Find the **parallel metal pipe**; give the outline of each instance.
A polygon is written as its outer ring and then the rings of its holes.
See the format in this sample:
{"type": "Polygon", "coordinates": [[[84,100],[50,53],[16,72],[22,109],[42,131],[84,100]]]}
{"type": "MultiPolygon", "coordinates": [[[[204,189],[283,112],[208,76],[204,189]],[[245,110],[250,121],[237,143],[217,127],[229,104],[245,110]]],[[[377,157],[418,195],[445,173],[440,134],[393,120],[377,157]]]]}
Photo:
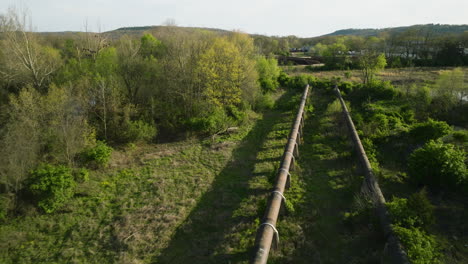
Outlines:
{"type": "Polygon", "coordinates": [[[390,255],[393,263],[404,264],[409,264],[407,256],[398,238],[395,234],[391,225],[390,216],[385,204],[385,199],[373,172],[372,168],[365,151],[358,134],[351,117],[346,105],[337,86],[335,86],[335,91],[343,109],[343,114],[351,134],[351,138],[354,144],[365,173],[365,183],[375,203],[379,219],[389,246],[390,255]]]}
{"type": "Polygon", "coordinates": [[[300,142],[301,135],[297,135],[302,131],[305,105],[307,100],[309,89],[309,84],[305,88],[298,111],[289,136],[288,142],[285,148],[281,163],[281,166],[278,172],[275,186],[271,194],[263,220],[262,224],[258,227],[255,245],[255,254],[252,259],[251,263],[256,264],[263,264],[267,262],[272,243],[276,248],[279,239],[278,231],[276,229],[276,225],[281,206],[284,199],[283,193],[290,181],[290,168],[294,168],[294,162],[295,160],[294,153],[298,154],[297,146],[300,142]]]}

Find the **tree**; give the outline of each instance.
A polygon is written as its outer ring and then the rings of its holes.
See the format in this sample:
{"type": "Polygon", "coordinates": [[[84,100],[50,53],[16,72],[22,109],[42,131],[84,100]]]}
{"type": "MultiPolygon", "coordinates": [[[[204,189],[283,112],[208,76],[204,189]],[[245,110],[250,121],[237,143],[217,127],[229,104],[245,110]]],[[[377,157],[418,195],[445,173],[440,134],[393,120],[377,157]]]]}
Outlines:
{"type": "Polygon", "coordinates": [[[322,55],[325,59],[325,62],[329,67],[334,68],[343,69],[345,65],[346,60],[346,53],[348,50],[344,42],[344,38],[338,38],[335,42],[329,45],[326,45],[326,48],[323,50],[322,55]]]}
{"type": "Polygon", "coordinates": [[[278,80],[280,73],[280,69],[277,64],[277,60],[273,58],[265,58],[264,56],[260,56],[257,60],[257,69],[259,76],[259,81],[262,88],[264,92],[268,92],[275,91],[279,85],[278,80]]]}
{"type": "Polygon", "coordinates": [[[89,143],[87,140],[92,131],[87,122],[84,109],[83,104],[78,97],[74,95],[72,86],[59,87],[52,85],[49,89],[47,95],[42,96],[40,105],[43,113],[41,119],[43,134],[43,144],[48,144],[49,154],[51,159],[59,163],[73,166],[76,155],[84,149],[89,143]]]}
{"type": "Polygon", "coordinates": [[[468,83],[465,82],[465,74],[461,68],[455,68],[455,69],[442,72],[439,78],[436,82],[435,87],[436,95],[441,97],[449,103],[449,105],[453,105],[457,104],[462,105],[468,96],[468,83]]]}
{"type": "Polygon", "coordinates": [[[45,91],[52,75],[56,71],[60,65],[61,61],[59,52],[51,47],[41,45],[37,36],[32,31],[31,27],[27,27],[28,18],[26,14],[19,14],[10,8],[7,15],[3,17],[4,22],[5,38],[2,44],[2,55],[4,67],[0,72],[3,78],[9,79],[20,83],[31,84],[38,90],[45,91]]]}
{"type": "Polygon", "coordinates": [[[10,104],[8,108],[8,121],[5,127],[1,131],[3,135],[0,142],[0,182],[6,186],[6,191],[16,194],[22,189],[25,180],[30,169],[35,167],[39,158],[39,154],[42,144],[41,135],[41,125],[40,121],[42,117],[41,110],[37,102],[40,101],[40,96],[37,91],[30,87],[21,90],[17,96],[10,95],[10,104]]]}
{"type": "Polygon", "coordinates": [[[241,101],[241,90],[240,86],[241,66],[240,52],[234,45],[225,38],[217,38],[209,49],[206,50],[201,56],[197,66],[199,81],[204,85],[204,93],[209,103],[219,107],[225,107],[231,105],[239,105],[241,101]]]}
{"type": "Polygon", "coordinates": [[[239,77],[241,93],[241,98],[244,106],[248,105],[253,106],[257,101],[257,100],[261,95],[260,87],[258,84],[258,73],[256,67],[256,59],[257,55],[252,38],[248,35],[240,32],[235,32],[230,34],[228,39],[236,46],[239,51],[240,55],[240,73],[239,77]]]}
{"type": "Polygon", "coordinates": [[[154,55],[160,55],[158,50],[153,45],[149,44],[147,38],[143,37],[138,45],[132,39],[126,38],[121,39],[117,50],[118,56],[118,71],[119,75],[122,79],[126,89],[126,95],[129,102],[135,105],[140,103],[144,103],[148,101],[148,96],[141,96],[142,93],[156,82],[156,78],[160,70],[158,63],[154,55]]]}
{"type": "Polygon", "coordinates": [[[373,80],[376,74],[386,66],[386,59],[384,54],[379,54],[373,51],[368,50],[364,55],[360,56],[359,61],[359,65],[361,69],[363,76],[363,83],[366,84],[370,84],[373,80]]]}

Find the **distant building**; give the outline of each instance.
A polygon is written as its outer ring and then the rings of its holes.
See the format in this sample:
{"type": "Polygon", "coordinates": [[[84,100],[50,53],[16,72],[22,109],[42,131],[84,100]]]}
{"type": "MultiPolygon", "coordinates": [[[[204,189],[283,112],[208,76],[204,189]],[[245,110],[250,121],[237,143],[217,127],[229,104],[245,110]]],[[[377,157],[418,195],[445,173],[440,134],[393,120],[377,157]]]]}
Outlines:
{"type": "Polygon", "coordinates": [[[308,46],[303,46],[305,47],[297,48],[292,48],[291,47],[290,52],[308,52],[310,51],[310,47],[308,46]]]}

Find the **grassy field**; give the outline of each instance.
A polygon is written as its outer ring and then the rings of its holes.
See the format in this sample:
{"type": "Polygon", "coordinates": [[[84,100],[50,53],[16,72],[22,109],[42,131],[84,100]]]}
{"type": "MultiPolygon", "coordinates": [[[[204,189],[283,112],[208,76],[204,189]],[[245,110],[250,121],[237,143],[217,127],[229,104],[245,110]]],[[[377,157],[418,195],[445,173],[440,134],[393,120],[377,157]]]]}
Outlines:
{"type": "MultiPolygon", "coordinates": [[[[26,205],[21,216],[0,224],[0,263],[247,263],[250,258],[257,228],[264,213],[267,199],[275,178],[300,97],[299,93],[281,91],[276,94],[275,107],[260,114],[251,114],[249,122],[239,128],[235,134],[227,134],[207,139],[194,139],[174,143],[130,146],[114,151],[110,166],[104,169],[92,171],[88,182],[80,183],[75,196],[63,209],[53,214],[42,214],[33,205],[26,205]]],[[[292,187],[286,191],[287,209],[279,218],[277,226],[280,233],[279,249],[271,252],[269,263],[380,263],[384,254],[385,242],[365,196],[360,191],[363,178],[344,122],[340,113],[341,109],[333,94],[326,90],[313,90],[307,108],[304,132],[304,142],[299,149],[300,155],[296,170],[292,172],[292,187]]],[[[440,243],[444,263],[466,263],[468,254],[466,230],[467,209],[462,196],[430,195],[431,202],[436,206],[437,223],[432,232],[440,243]]],[[[406,168],[405,158],[389,146],[379,144],[377,158],[380,164],[377,174],[387,201],[393,196],[406,197],[417,189],[405,183],[406,168]]],[[[412,72],[410,82],[435,81],[440,69],[430,69],[419,73],[412,72]]],[[[382,77],[397,83],[406,77],[395,69],[381,72],[382,77]]],[[[406,100],[373,103],[385,109],[398,109],[406,100]]],[[[320,77],[341,76],[345,72],[326,72],[313,75],[320,77]]],[[[353,112],[364,111],[352,105],[353,112]]]]}
{"type": "Polygon", "coordinates": [[[252,116],[250,123],[241,127],[238,133],[205,140],[192,140],[167,144],[133,146],[115,151],[109,168],[91,172],[90,181],[80,184],[76,196],[60,211],[50,215],[40,213],[31,205],[25,209],[26,214],[3,223],[0,227],[0,263],[221,263],[247,261],[259,221],[264,209],[267,192],[286,141],[295,107],[301,94],[279,92],[276,107],[261,114],[252,116]]]}
{"type": "MultiPolygon", "coordinates": [[[[388,81],[397,86],[400,86],[414,84],[433,84],[442,71],[454,69],[454,67],[434,68],[436,67],[416,67],[412,68],[404,68],[386,69],[378,73],[376,77],[381,80],[388,81]]],[[[347,81],[362,82],[362,74],[360,70],[325,71],[313,72],[307,71],[304,66],[282,66],[283,70],[289,74],[294,75],[305,73],[306,74],[311,74],[319,78],[330,78],[334,77],[341,78],[342,81],[347,81]]],[[[468,74],[468,67],[464,67],[463,70],[467,76],[468,74]]]]}

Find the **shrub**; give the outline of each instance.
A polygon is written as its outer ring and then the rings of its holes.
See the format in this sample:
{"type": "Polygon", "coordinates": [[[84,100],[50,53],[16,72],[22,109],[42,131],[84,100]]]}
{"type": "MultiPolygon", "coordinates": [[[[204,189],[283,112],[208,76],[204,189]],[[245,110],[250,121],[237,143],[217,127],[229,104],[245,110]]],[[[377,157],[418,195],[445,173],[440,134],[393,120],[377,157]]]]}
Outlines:
{"type": "Polygon", "coordinates": [[[426,189],[423,189],[420,191],[412,194],[409,198],[407,203],[409,207],[419,219],[418,223],[420,227],[426,230],[430,227],[435,223],[434,211],[434,207],[428,199],[426,189]]]}
{"type": "Polygon", "coordinates": [[[415,122],[415,114],[413,110],[408,106],[404,106],[400,108],[400,115],[404,122],[408,124],[415,122]]]}
{"type": "Polygon", "coordinates": [[[434,236],[429,235],[424,231],[417,228],[407,228],[398,226],[394,226],[394,230],[396,234],[400,239],[411,263],[416,264],[429,264],[440,263],[439,258],[440,255],[437,243],[434,236]]]}
{"type": "Polygon", "coordinates": [[[332,81],[328,79],[314,79],[311,83],[314,89],[333,89],[334,86],[333,85],[332,81]]]}
{"type": "Polygon", "coordinates": [[[10,197],[6,194],[0,194],[0,222],[6,219],[9,211],[11,209],[12,201],[11,197],[10,197]]]}
{"type": "Polygon", "coordinates": [[[386,203],[388,209],[392,218],[392,223],[398,226],[408,228],[416,227],[426,230],[435,223],[434,212],[434,208],[427,197],[426,189],[422,189],[422,190],[411,195],[409,199],[401,198],[394,197],[391,202],[386,203]]]}
{"type": "Polygon", "coordinates": [[[99,167],[103,167],[107,166],[108,163],[113,149],[104,142],[102,141],[96,141],[96,145],[93,147],[86,149],[83,153],[84,158],[86,161],[91,163],[99,167]]]}
{"type": "Polygon", "coordinates": [[[290,79],[289,75],[284,72],[285,71],[280,71],[278,78],[278,80],[279,84],[283,87],[287,87],[288,84],[290,79]]]}
{"type": "Polygon", "coordinates": [[[346,71],[344,74],[345,78],[350,79],[352,77],[352,73],[350,71],[346,71]]]}
{"type": "Polygon", "coordinates": [[[417,184],[425,184],[436,189],[441,187],[454,188],[466,180],[465,152],[463,150],[455,148],[455,146],[451,144],[445,144],[439,141],[431,140],[422,147],[416,150],[410,155],[408,163],[410,176],[417,184]]]}
{"type": "Polygon", "coordinates": [[[204,117],[197,117],[189,119],[189,126],[194,130],[199,132],[213,134],[223,130],[228,127],[234,121],[226,113],[224,109],[218,107],[213,110],[208,116],[204,117]]]}
{"type": "Polygon", "coordinates": [[[371,101],[388,100],[392,100],[398,96],[399,96],[399,92],[388,82],[379,81],[375,79],[374,81],[365,86],[357,85],[353,88],[352,93],[350,94],[353,100],[361,103],[371,101]]]}
{"type": "Polygon", "coordinates": [[[267,109],[272,109],[274,106],[275,102],[270,94],[265,94],[261,96],[260,96],[256,103],[255,108],[255,110],[260,111],[267,109]]]}
{"type": "Polygon", "coordinates": [[[290,78],[287,84],[287,87],[294,90],[298,90],[302,91],[305,87],[307,84],[312,83],[315,79],[313,76],[309,75],[302,74],[300,75],[295,76],[291,78],[290,78]]]}
{"type": "Polygon", "coordinates": [[[75,182],[70,168],[62,165],[54,166],[47,164],[41,164],[37,169],[32,171],[30,179],[29,188],[31,192],[38,200],[38,206],[47,213],[51,213],[63,206],[73,195],[74,193],[75,182]]]}
{"type": "Polygon", "coordinates": [[[377,157],[377,151],[375,145],[374,145],[372,140],[366,137],[362,138],[361,142],[365,151],[369,161],[374,169],[377,170],[378,166],[379,168],[379,163],[377,157]]]}
{"type": "Polygon", "coordinates": [[[89,181],[89,171],[85,168],[78,168],[74,173],[75,177],[75,181],[80,182],[85,182],[89,181]]]}
{"type": "Polygon", "coordinates": [[[123,137],[126,142],[133,142],[144,141],[148,142],[152,140],[157,134],[157,130],[154,124],[143,122],[145,121],[139,120],[135,120],[137,121],[131,121],[127,122],[123,137]]]}
{"type": "Polygon", "coordinates": [[[419,143],[424,143],[430,140],[434,140],[444,136],[450,133],[452,129],[446,122],[429,119],[428,121],[420,123],[413,125],[409,132],[411,137],[414,142],[419,143]]]}
{"type": "Polygon", "coordinates": [[[351,82],[341,82],[338,86],[341,92],[345,94],[350,94],[348,93],[352,92],[353,87],[353,83],[351,82]]]}
{"type": "Polygon", "coordinates": [[[468,131],[454,131],[452,135],[455,141],[462,143],[468,142],[468,131]]]}
{"type": "Polygon", "coordinates": [[[373,115],[370,119],[370,123],[369,124],[372,130],[370,134],[373,136],[385,136],[389,134],[389,121],[386,115],[384,114],[378,113],[373,115]]]}

